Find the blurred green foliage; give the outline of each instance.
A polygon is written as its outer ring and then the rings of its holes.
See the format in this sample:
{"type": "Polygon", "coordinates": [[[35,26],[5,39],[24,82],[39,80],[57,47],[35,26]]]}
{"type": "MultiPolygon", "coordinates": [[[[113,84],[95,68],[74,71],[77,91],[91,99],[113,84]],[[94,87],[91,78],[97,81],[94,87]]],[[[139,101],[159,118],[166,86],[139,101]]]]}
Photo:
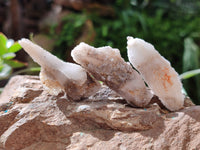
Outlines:
{"type": "MultiPolygon", "coordinates": [[[[56,40],[56,51],[53,53],[62,58],[66,57],[65,53],[66,49],[71,50],[75,44],[76,39],[79,37],[84,27],[86,21],[89,20],[92,22],[95,33],[95,38],[90,44],[97,47],[108,45],[120,49],[122,57],[127,61],[126,41],[127,36],[139,37],[154,45],[157,50],[167,59],[171,62],[172,66],[180,73],[200,68],[199,57],[199,50],[200,36],[200,1],[190,0],[156,0],[152,1],[148,0],[116,0],[112,6],[115,13],[102,16],[97,13],[91,13],[86,10],[82,12],[75,12],[68,15],[63,19],[60,32],[55,31],[59,25],[52,28],[51,33],[56,40]]],[[[184,80],[184,87],[195,103],[200,104],[200,88],[199,75],[198,75],[188,80],[184,80]]]]}
{"type": "Polygon", "coordinates": [[[0,33],[0,80],[7,79],[12,74],[13,70],[13,69],[20,68],[25,66],[25,64],[16,60],[12,59],[17,55],[15,53],[21,49],[21,47],[18,43],[13,41],[14,40],[8,40],[6,36],[2,33],[0,33]]]}
{"type": "MultiPolygon", "coordinates": [[[[21,69],[22,68],[26,67],[26,63],[21,62],[15,59],[16,53],[17,52],[22,49],[22,48],[18,42],[15,42],[11,39],[7,39],[7,37],[2,33],[0,33],[0,81],[4,80],[4,81],[8,79],[12,76],[22,73],[26,73],[31,72],[31,73],[35,72],[39,72],[40,71],[40,67],[31,67],[23,69],[21,69]],[[15,70],[17,69],[21,68],[19,69],[21,70],[15,70]]],[[[2,92],[4,88],[2,87],[0,87],[0,93],[2,92]]]]}
{"type": "Polygon", "coordinates": [[[144,2],[140,4],[136,3],[136,1],[132,1],[136,5],[128,5],[128,0],[124,5],[125,1],[120,1],[118,0],[118,4],[116,8],[116,18],[112,19],[108,18],[93,17],[94,24],[97,34],[94,45],[96,46],[109,45],[120,49],[123,57],[127,60],[126,47],[126,37],[129,35],[141,38],[153,44],[158,51],[166,58],[169,60],[179,73],[181,73],[183,66],[182,61],[184,46],[183,42],[186,37],[195,32],[200,32],[200,19],[192,14],[181,14],[181,12],[173,12],[170,8],[171,3],[162,3],[158,1],[155,1],[149,4],[144,2]]]}
{"type": "Polygon", "coordinates": [[[199,72],[200,74],[200,69],[197,68],[200,68],[200,48],[194,41],[194,37],[192,36],[185,38],[184,43],[183,64],[183,72],[185,72],[182,76],[186,78],[191,77],[187,80],[184,80],[183,82],[185,89],[189,95],[191,95],[193,99],[194,103],[199,104],[200,104],[200,77],[199,72]],[[193,71],[186,72],[189,70],[193,70],[193,71]],[[194,70],[192,69],[196,69],[194,70]],[[183,76],[184,75],[186,76],[183,76]],[[197,76],[194,76],[195,75],[197,76]]]}
{"type": "Polygon", "coordinates": [[[66,50],[67,48],[71,48],[74,44],[75,41],[79,36],[82,30],[84,24],[86,20],[87,19],[85,15],[80,14],[76,14],[72,13],[73,14],[68,15],[62,19],[61,25],[59,26],[62,26],[61,29],[57,35],[56,30],[57,25],[56,27],[55,25],[51,27],[50,34],[56,41],[55,43],[55,47],[53,53],[54,54],[60,58],[63,59],[67,58],[66,57],[66,50]]]}

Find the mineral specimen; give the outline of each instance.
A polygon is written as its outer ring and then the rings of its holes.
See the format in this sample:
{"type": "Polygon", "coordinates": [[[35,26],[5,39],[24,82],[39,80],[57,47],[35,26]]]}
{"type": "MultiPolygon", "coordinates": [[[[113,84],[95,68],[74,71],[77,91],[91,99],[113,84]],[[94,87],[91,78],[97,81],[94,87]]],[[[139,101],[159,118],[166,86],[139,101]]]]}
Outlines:
{"type": "Polygon", "coordinates": [[[86,70],[79,65],[65,62],[59,59],[58,58],[47,51],[46,51],[39,46],[33,43],[27,39],[22,39],[18,42],[24,49],[33,59],[36,62],[41,66],[40,79],[45,86],[48,87],[49,91],[53,94],[57,94],[61,91],[64,90],[66,93],[68,98],[72,100],[80,100],[93,94],[97,91],[98,91],[100,87],[100,83],[90,76],[86,71],[86,70]]]}
{"type": "Polygon", "coordinates": [[[132,105],[142,107],[146,106],[150,101],[152,97],[152,93],[147,88],[142,78],[137,71],[136,71],[132,68],[130,64],[126,63],[122,58],[118,49],[114,49],[108,46],[99,48],[95,48],[84,43],[80,43],[79,45],[74,48],[71,54],[75,62],[76,62],[81,65],[88,71],[98,80],[102,81],[108,86],[115,91],[124,98],[132,105]]]}
{"type": "Polygon", "coordinates": [[[132,64],[141,74],[148,85],[159,98],[161,101],[169,110],[174,111],[182,108],[184,103],[184,97],[181,91],[182,87],[182,85],[175,70],[171,67],[170,63],[164,58],[155,50],[154,46],[149,43],[148,43],[141,39],[130,37],[127,38],[128,42],[127,41],[128,56],[129,60],[132,64]]]}

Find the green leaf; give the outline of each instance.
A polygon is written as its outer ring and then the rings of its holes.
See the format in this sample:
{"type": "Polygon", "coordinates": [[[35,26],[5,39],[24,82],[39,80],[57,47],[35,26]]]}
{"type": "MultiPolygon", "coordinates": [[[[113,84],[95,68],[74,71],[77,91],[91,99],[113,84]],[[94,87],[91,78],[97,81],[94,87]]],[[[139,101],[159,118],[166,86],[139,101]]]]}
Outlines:
{"type": "Polygon", "coordinates": [[[147,33],[147,27],[145,18],[139,13],[136,13],[137,16],[141,25],[144,32],[145,33],[147,33]]]}
{"type": "Polygon", "coordinates": [[[22,48],[20,44],[17,42],[15,42],[9,49],[8,47],[8,52],[10,52],[14,53],[18,51],[22,48]]]}
{"type": "Polygon", "coordinates": [[[0,33],[0,55],[2,55],[6,53],[7,51],[6,44],[7,40],[6,36],[2,33],[0,33]]]}
{"type": "Polygon", "coordinates": [[[3,65],[0,64],[0,72],[3,68],[3,65]]]}
{"type": "Polygon", "coordinates": [[[14,43],[14,40],[12,39],[8,39],[6,43],[6,45],[7,49],[11,47],[14,43]]]}
{"type": "Polygon", "coordinates": [[[2,58],[8,60],[12,59],[16,56],[15,53],[7,53],[3,55],[2,58]]]}
{"type": "Polygon", "coordinates": [[[184,87],[182,87],[182,90],[181,90],[183,94],[188,95],[184,87]]]}
{"type": "Polygon", "coordinates": [[[0,39],[3,44],[6,45],[7,41],[7,37],[2,33],[0,33],[0,39]]]}
{"type": "Polygon", "coordinates": [[[195,95],[193,100],[195,101],[197,99],[196,103],[199,103],[200,105],[200,101],[197,100],[200,99],[200,82],[200,78],[199,74],[198,76],[196,75],[200,73],[199,72],[200,62],[199,58],[200,54],[200,50],[198,46],[194,41],[193,38],[189,37],[184,40],[184,46],[183,63],[183,72],[184,72],[188,71],[187,73],[183,74],[181,77],[189,80],[184,80],[184,83],[183,81],[186,91],[187,89],[188,94],[192,96],[193,95],[195,95]],[[192,79],[187,79],[190,78],[193,77],[192,79]],[[190,71],[188,70],[192,70],[194,71],[190,71]]]}
{"type": "Polygon", "coordinates": [[[199,49],[197,45],[195,44],[193,39],[189,37],[190,38],[186,38],[184,41],[184,47],[183,62],[183,72],[185,72],[189,70],[198,69],[199,67],[199,49]]]}
{"type": "Polygon", "coordinates": [[[23,67],[27,65],[26,63],[20,62],[16,60],[3,60],[5,61],[3,62],[7,64],[13,68],[19,68],[23,67]]]}
{"type": "Polygon", "coordinates": [[[4,64],[3,68],[0,72],[0,80],[2,80],[8,78],[12,71],[12,69],[9,65],[5,64],[4,64]]]}
{"type": "Polygon", "coordinates": [[[102,36],[105,37],[107,36],[108,32],[108,26],[106,25],[105,24],[102,28],[102,36]]]}
{"type": "Polygon", "coordinates": [[[197,70],[188,71],[184,73],[179,76],[181,80],[182,79],[187,79],[197,75],[200,74],[200,69],[195,69],[197,70]]]}

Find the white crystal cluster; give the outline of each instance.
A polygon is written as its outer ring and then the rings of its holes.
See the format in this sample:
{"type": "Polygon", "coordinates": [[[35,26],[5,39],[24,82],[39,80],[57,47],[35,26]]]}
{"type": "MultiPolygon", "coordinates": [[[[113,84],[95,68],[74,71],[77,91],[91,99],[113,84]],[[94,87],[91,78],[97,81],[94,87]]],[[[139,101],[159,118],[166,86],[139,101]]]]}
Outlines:
{"type": "Polygon", "coordinates": [[[114,49],[108,46],[99,48],[95,48],[84,43],[81,43],[73,49],[71,54],[72,54],[74,61],[81,65],[87,70],[98,80],[102,81],[108,86],[119,94],[124,98],[126,99],[128,103],[141,107],[143,107],[147,105],[150,101],[152,97],[152,93],[147,88],[142,78],[137,71],[136,71],[132,68],[130,64],[126,63],[123,59],[120,54],[120,52],[118,49],[114,49]]]}
{"type": "Polygon", "coordinates": [[[177,73],[171,66],[169,61],[168,61],[163,57],[155,50],[154,46],[149,43],[148,43],[141,39],[130,37],[128,37],[127,47],[128,51],[128,56],[129,60],[135,68],[139,71],[150,88],[151,88],[155,95],[157,95],[161,101],[168,109],[172,111],[177,110],[183,107],[184,101],[184,97],[181,91],[182,87],[182,85],[180,81],[177,73]]]}
{"type": "Polygon", "coordinates": [[[24,49],[41,67],[40,80],[48,87],[52,93],[58,92],[61,90],[65,91],[69,99],[76,100],[80,100],[97,92],[100,87],[98,80],[101,81],[120,95],[130,104],[134,106],[145,107],[150,101],[153,95],[153,93],[159,97],[161,101],[169,110],[173,111],[183,108],[184,98],[182,92],[181,94],[182,85],[175,70],[171,66],[169,62],[159,54],[151,44],[141,39],[130,37],[128,37],[127,47],[128,51],[128,57],[130,62],[137,71],[133,69],[131,65],[122,58],[118,49],[115,49],[108,46],[97,48],[91,46],[85,43],[81,43],[73,49],[71,54],[75,62],[81,65],[64,62],[30,41],[26,39],[19,40],[19,43],[24,49]]]}
{"type": "Polygon", "coordinates": [[[93,94],[98,91],[100,87],[100,83],[91,77],[86,71],[86,70],[79,65],[65,62],[59,59],[58,58],[47,51],[43,49],[39,46],[33,43],[27,39],[23,39],[19,41],[19,43],[23,48],[33,59],[36,62],[41,66],[40,79],[45,86],[48,87],[50,92],[54,94],[59,93],[63,89],[66,93],[69,99],[74,100],[80,100],[93,94]]]}

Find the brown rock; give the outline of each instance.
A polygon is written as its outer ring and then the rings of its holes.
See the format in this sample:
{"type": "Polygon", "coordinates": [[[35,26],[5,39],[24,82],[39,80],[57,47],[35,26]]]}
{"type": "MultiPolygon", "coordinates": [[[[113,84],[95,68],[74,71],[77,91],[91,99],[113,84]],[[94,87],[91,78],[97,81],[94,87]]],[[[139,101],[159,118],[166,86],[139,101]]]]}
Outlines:
{"type": "Polygon", "coordinates": [[[101,90],[94,95],[80,102],[74,102],[67,100],[64,93],[54,96],[47,93],[43,88],[38,77],[28,76],[16,76],[11,79],[0,97],[0,102],[2,101],[0,108],[0,150],[34,150],[38,149],[45,150],[85,150],[89,149],[108,150],[129,150],[148,149],[152,150],[171,149],[183,149],[187,150],[194,149],[200,149],[200,106],[190,106],[176,112],[170,113],[163,108],[161,109],[156,103],[152,103],[149,107],[144,109],[140,108],[133,108],[128,106],[123,99],[114,92],[108,88],[103,86],[101,90]]]}
{"type": "Polygon", "coordinates": [[[63,6],[67,8],[71,8],[78,11],[82,10],[86,10],[92,13],[96,12],[94,13],[104,16],[114,16],[115,13],[114,8],[109,5],[110,4],[114,2],[113,0],[98,1],[86,0],[55,0],[55,4],[63,6]]]}
{"type": "Polygon", "coordinates": [[[3,93],[0,96],[0,105],[11,102],[14,99],[16,99],[16,101],[26,101],[26,102],[30,101],[36,97],[42,92],[43,88],[38,77],[36,76],[24,76],[24,78],[17,77],[11,78],[11,79],[7,85],[4,89],[3,93]]]}

